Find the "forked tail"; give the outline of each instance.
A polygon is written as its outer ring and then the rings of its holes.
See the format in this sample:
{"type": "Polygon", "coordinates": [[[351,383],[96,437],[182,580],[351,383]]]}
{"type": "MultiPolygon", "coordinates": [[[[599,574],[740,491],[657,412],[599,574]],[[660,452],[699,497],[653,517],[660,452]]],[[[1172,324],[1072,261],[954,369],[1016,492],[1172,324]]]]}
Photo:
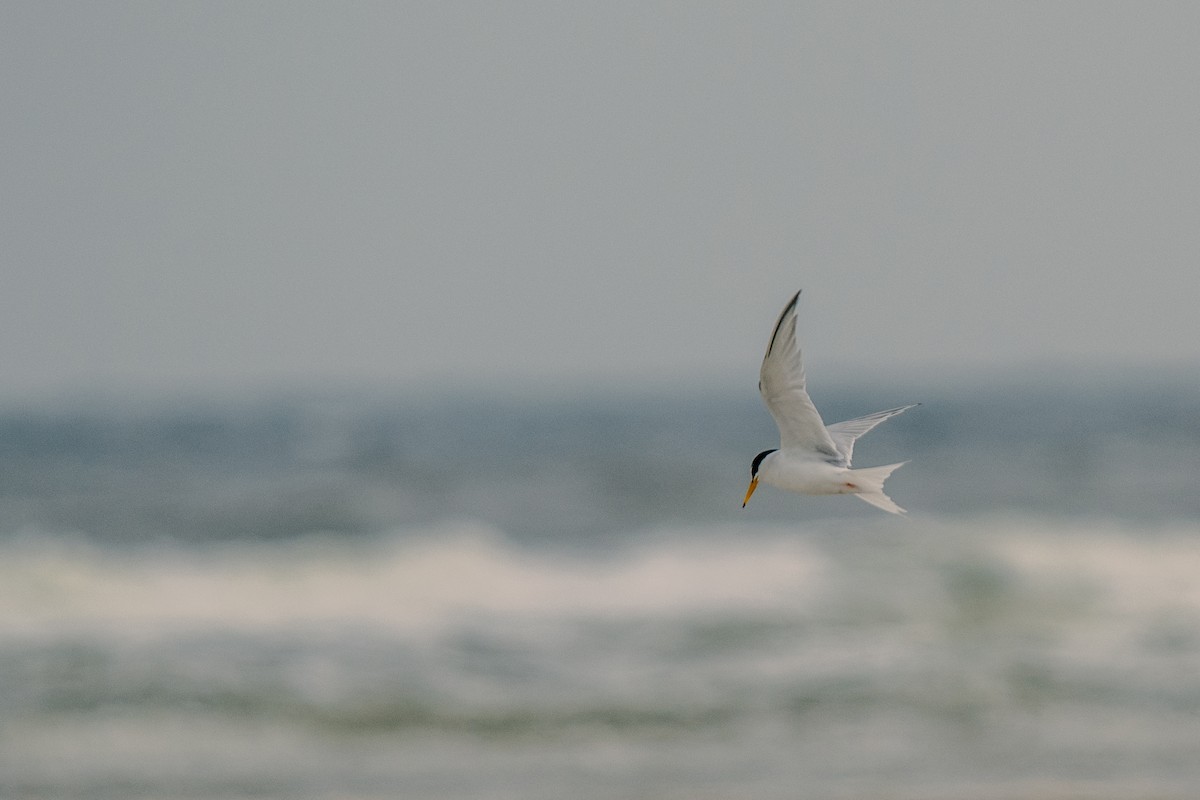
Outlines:
{"type": "Polygon", "coordinates": [[[905,513],[904,509],[900,507],[889,497],[883,491],[884,483],[891,473],[908,462],[907,461],[889,465],[869,468],[851,470],[852,479],[860,489],[854,495],[868,503],[890,513],[901,514],[905,513]]]}

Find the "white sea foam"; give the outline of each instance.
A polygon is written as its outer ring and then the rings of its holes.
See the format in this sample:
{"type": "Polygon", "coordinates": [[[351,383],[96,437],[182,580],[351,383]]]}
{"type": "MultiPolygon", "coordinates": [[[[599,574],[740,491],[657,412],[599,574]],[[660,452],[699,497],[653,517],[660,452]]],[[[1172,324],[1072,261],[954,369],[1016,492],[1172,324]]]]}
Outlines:
{"type": "Polygon", "coordinates": [[[407,630],[435,629],[462,618],[503,615],[545,619],[586,616],[673,615],[691,613],[753,611],[807,612],[818,602],[870,603],[882,591],[896,591],[894,611],[911,616],[943,613],[920,605],[950,601],[919,582],[922,570],[960,570],[941,582],[987,601],[988,580],[1017,580],[1020,596],[1006,601],[1048,614],[1052,606],[1087,603],[1089,614],[1108,623],[1171,614],[1200,615],[1200,536],[1186,526],[1139,532],[1120,525],[986,518],[910,526],[807,530],[735,528],[646,533],[645,544],[600,557],[526,550],[512,546],[495,530],[479,523],[456,523],[375,542],[351,542],[327,538],[273,545],[227,545],[200,551],[115,552],[76,542],[8,545],[0,560],[0,633],[31,633],[90,628],[151,632],[162,629],[248,629],[325,624],[365,624],[407,630]]]}
{"type": "Polygon", "coordinates": [[[474,614],[530,616],[668,614],[716,609],[755,609],[804,600],[823,570],[824,560],[807,541],[780,535],[746,538],[734,530],[690,541],[657,533],[650,544],[602,559],[528,552],[508,545],[498,531],[470,522],[414,533],[385,542],[349,543],[324,538],[278,545],[231,545],[202,551],[121,553],[99,550],[79,542],[10,547],[0,560],[0,631],[32,633],[48,630],[91,627],[129,631],[192,628],[250,629],[274,626],[357,623],[416,630],[474,614]]]}

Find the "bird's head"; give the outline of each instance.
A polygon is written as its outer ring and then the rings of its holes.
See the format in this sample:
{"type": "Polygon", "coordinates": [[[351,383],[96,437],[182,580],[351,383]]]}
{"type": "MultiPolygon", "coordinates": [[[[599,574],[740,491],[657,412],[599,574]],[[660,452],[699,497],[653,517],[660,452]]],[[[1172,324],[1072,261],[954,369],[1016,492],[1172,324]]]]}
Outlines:
{"type": "Polygon", "coordinates": [[[745,507],[757,487],[759,479],[759,470],[765,458],[776,451],[776,449],[770,449],[762,452],[755,456],[752,462],[751,469],[751,481],[743,502],[743,508],[745,507]]]}

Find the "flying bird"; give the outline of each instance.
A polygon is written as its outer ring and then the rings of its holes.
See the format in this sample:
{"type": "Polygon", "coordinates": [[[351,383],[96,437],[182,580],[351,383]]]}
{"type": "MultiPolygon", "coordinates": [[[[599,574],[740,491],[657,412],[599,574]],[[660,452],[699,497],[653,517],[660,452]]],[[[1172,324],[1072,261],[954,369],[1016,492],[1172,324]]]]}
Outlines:
{"type": "Polygon", "coordinates": [[[744,508],[761,481],[785,490],[811,495],[850,494],[885,511],[901,515],[905,511],[883,492],[884,482],[892,472],[907,462],[862,469],[850,469],[854,442],[882,422],[920,404],[904,406],[825,426],[807,391],[801,353],[795,336],[799,290],[784,308],[776,324],[761,366],[759,390],[780,432],[780,447],[760,452],[752,461],[750,484],[743,503],[744,508]]]}

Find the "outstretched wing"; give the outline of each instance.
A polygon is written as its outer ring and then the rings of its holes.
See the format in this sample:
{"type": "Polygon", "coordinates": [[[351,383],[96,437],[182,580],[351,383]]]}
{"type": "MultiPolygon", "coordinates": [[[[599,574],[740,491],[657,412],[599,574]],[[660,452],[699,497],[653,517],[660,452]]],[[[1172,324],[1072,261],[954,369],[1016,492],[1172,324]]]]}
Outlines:
{"type": "Polygon", "coordinates": [[[874,413],[857,418],[829,425],[827,430],[838,451],[845,458],[846,466],[850,465],[855,441],[881,423],[920,404],[917,403],[874,413]]]}
{"type": "Polygon", "coordinates": [[[780,430],[781,448],[809,452],[818,458],[840,461],[842,457],[807,392],[801,354],[796,338],[796,311],[800,292],[797,292],[781,313],[774,330],[761,366],[759,388],[765,403],[780,430]]]}

